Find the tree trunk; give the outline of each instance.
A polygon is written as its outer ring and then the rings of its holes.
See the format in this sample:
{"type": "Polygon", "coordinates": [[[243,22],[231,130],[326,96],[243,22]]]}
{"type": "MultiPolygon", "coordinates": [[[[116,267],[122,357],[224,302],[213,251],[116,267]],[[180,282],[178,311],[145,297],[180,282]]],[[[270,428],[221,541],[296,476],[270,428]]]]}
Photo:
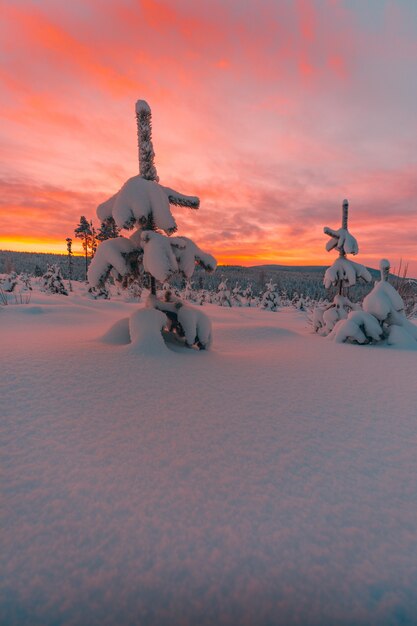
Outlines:
{"type": "Polygon", "coordinates": [[[84,244],[85,250],[85,282],[87,282],[88,264],[88,243],[87,236],[85,236],[84,244]]]}

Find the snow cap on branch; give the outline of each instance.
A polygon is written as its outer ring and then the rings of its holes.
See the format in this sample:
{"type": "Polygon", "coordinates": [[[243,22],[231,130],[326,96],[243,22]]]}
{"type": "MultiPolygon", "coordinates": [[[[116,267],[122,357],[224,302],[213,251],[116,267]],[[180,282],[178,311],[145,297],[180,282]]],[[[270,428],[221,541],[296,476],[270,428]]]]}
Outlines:
{"type": "Polygon", "coordinates": [[[169,239],[178,263],[178,269],[186,278],[190,278],[194,271],[195,265],[199,265],[209,272],[214,271],[217,265],[216,259],[211,255],[201,250],[191,239],[184,237],[174,237],[169,239]]]}
{"type": "Polygon", "coordinates": [[[340,282],[341,282],[348,286],[356,285],[357,279],[361,278],[367,282],[371,282],[372,276],[365,266],[362,265],[349,260],[343,257],[338,257],[332,266],[327,269],[324,276],[324,285],[328,290],[332,285],[335,286],[340,282]]]}
{"type": "Polygon", "coordinates": [[[126,260],[128,254],[135,251],[135,246],[128,238],[122,237],[118,237],[103,241],[98,248],[94,258],[91,263],[88,270],[88,281],[91,287],[96,287],[103,283],[112,269],[114,268],[121,277],[130,272],[130,268],[126,260]]]}

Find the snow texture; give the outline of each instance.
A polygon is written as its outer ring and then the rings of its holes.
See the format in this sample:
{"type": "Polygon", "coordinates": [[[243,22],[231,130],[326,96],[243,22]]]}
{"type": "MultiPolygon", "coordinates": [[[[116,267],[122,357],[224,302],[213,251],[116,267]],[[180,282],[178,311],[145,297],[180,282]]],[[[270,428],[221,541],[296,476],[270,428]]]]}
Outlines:
{"type": "Polygon", "coordinates": [[[210,352],[165,349],[163,355],[144,356],[122,342],[121,321],[142,307],[124,302],[89,300],[77,293],[52,297],[34,291],[31,306],[7,306],[1,311],[0,340],[2,363],[0,380],[1,414],[2,502],[0,622],[8,626],[177,626],[224,626],[415,625],[417,617],[416,376],[416,351],[363,346],[362,350],[324,340],[310,331],[303,314],[286,308],[277,313],[249,308],[202,307],[212,320],[216,338],[210,352]],[[120,325],[111,345],[99,339],[116,323],[120,325]]]}

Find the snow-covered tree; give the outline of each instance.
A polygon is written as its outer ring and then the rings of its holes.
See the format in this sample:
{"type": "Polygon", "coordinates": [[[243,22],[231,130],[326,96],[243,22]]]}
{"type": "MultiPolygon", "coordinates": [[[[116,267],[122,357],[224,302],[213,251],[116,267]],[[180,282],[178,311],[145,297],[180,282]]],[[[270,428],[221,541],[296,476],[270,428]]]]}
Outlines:
{"type": "Polygon", "coordinates": [[[13,292],[18,282],[18,276],[16,272],[15,271],[11,271],[2,282],[1,285],[3,291],[9,293],[13,292]]]}
{"type": "Polygon", "coordinates": [[[380,263],[381,280],[377,282],[372,290],[363,300],[363,309],[350,312],[346,319],[338,321],[335,325],[330,336],[337,342],[343,342],[368,343],[386,339],[388,344],[403,347],[417,349],[417,326],[410,322],[407,318],[404,311],[404,303],[399,293],[388,281],[390,264],[388,260],[382,259],[380,263]]]}
{"type": "MultiPolygon", "coordinates": [[[[177,329],[172,323],[172,311],[167,312],[164,308],[165,303],[156,297],[156,281],[165,282],[176,273],[187,279],[191,278],[197,264],[209,271],[214,271],[217,262],[211,255],[204,252],[192,241],[186,237],[172,236],[178,229],[169,205],[173,205],[198,209],[200,200],[196,197],[184,195],[168,187],[160,185],[154,161],[151,126],[151,111],[149,105],[141,99],[136,104],[136,111],[139,153],[139,174],[127,180],[118,192],[98,207],[97,214],[102,222],[113,219],[118,228],[134,231],[130,237],[122,236],[102,241],[88,271],[89,282],[92,288],[104,283],[111,272],[120,281],[127,276],[144,272],[148,273],[151,296],[148,301],[148,305],[166,314],[172,328],[177,329]]],[[[175,313],[180,320],[181,302],[176,302],[175,313]]],[[[193,344],[204,347],[204,343],[195,334],[193,344]]],[[[184,334],[188,345],[192,331],[184,334]]]]}
{"type": "Polygon", "coordinates": [[[43,276],[41,280],[41,286],[42,290],[48,293],[54,294],[69,295],[64,285],[61,269],[58,264],[48,265],[47,271],[43,276]]]}
{"type": "Polygon", "coordinates": [[[31,277],[25,272],[24,272],[19,275],[19,281],[22,285],[22,290],[25,291],[32,291],[31,277]]]}
{"type": "Polygon", "coordinates": [[[365,266],[354,262],[347,258],[347,254],[357,255],[359,249],[357,241],[348,230],[348,201],[344,199],[342,209],[342,226],[337,230],[328,227],[324,227],[324,233],[330,237],[326,247],[327,251],[336,250],[340,253],[333,265],[326,270],[324,277],[324,284],[327,289],[336,288],[336,295],[333,301],[325,310],[317,311],[314,315],[314,328],[323,335],[328,335],[340,319],[345,319],[349,311],[355,308],[348,298],[348,289],[360,279],[371,283],[372,276],[365,266]]]}
{"type": "Polygon", "coordinates": [[[244,305],[245,306],[249,307],[253,306],[254,299],[253,288],[252,284],[249,284],[243,289],[242,294],[242,298],[244,305]]]}
{"type": "Polygon", "coordinates": [[[237,280],[232,290],[231,298],[232,306],[242,307],[243,305],[243,290],[239,282],[237,280]]]}
{"type": "Polygon", "coordinates": [[[265,290],[261,296],[260,303],[261,308],[265,310],[273,311],[277,311],[279,304],[279,295],[277,291],[277,286],[271,278],[265,285],[265,290]]]}
{"type": "Polygon", "coordinates": [[[369,314],[374,316],[380,323],[385,337],[387,337],[389,344],[408,343],[414,347],[413,340],[417,342],[417,327],[407,319],[405,312],[405,307],[404,302],[397,290],[388,281],[390,269],[390,264],[388,260],[382,259],[380,263],[381,280],[376,283],[372,291],[364,298],[363,305],[363,309],[369,314]]]}
{"type": "Polygon", "coordinates": [[[232,307],[231,298],[231,294],[230,290],[227,285],[227,279],[223,278],[219,284],[218,283],[217,292],[215,295],[215,302],[220,306],[232,307]]]}

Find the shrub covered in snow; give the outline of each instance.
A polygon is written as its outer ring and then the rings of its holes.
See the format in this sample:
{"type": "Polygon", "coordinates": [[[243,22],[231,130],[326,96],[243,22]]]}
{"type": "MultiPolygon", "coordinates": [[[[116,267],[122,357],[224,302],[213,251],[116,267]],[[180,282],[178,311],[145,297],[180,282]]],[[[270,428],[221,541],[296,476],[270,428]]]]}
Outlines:
{"type": "Polygon", "coordinates": [[[227,285],[227,279],[223,279],[218,286],[217,292],[215,295],[215,301],[218,305],[223,306],[232,307],[231,294],[230,290],[227,285]]]}
{"type": "Polygon", "coordinates": [[[331,338],[338,342],[370,343],[386,339],[388,344],[403,348],[417,349],[417,326],[408,320],[405,314],[403,300],[396,290],[388,281],[390,266],[389,261],[382,259],[380,263],[381,280],[376,283],[372,291],[363,300],[363,310],[352,311],[346,318],[336,323],[330,335],[331,338]]]}
{"type": "Polygon", "coordinates": [[[58,265],[54,264],[53,265],[49,265],[47,270],[41,279],[41,289],[48,293],[54,294],[69,295],[64,285],[63,280],[61,269],[58,265]]]}
{"type": "Polygon", "coordinates": [[[279,295],[277,291],[277,285],[270,279],[266,285],[265,290],[260,299],[260,304],[261,308],[266,310],[273,311],[277,311],[279,304],[279,295]]]}
{"type": "Polygon", "coordinates": [[[1,287],[4,292],[8,292],[9,293],[13,292],[18,282],[18,276],[16,272],[12,270],[1,282],[1,287]]]}

